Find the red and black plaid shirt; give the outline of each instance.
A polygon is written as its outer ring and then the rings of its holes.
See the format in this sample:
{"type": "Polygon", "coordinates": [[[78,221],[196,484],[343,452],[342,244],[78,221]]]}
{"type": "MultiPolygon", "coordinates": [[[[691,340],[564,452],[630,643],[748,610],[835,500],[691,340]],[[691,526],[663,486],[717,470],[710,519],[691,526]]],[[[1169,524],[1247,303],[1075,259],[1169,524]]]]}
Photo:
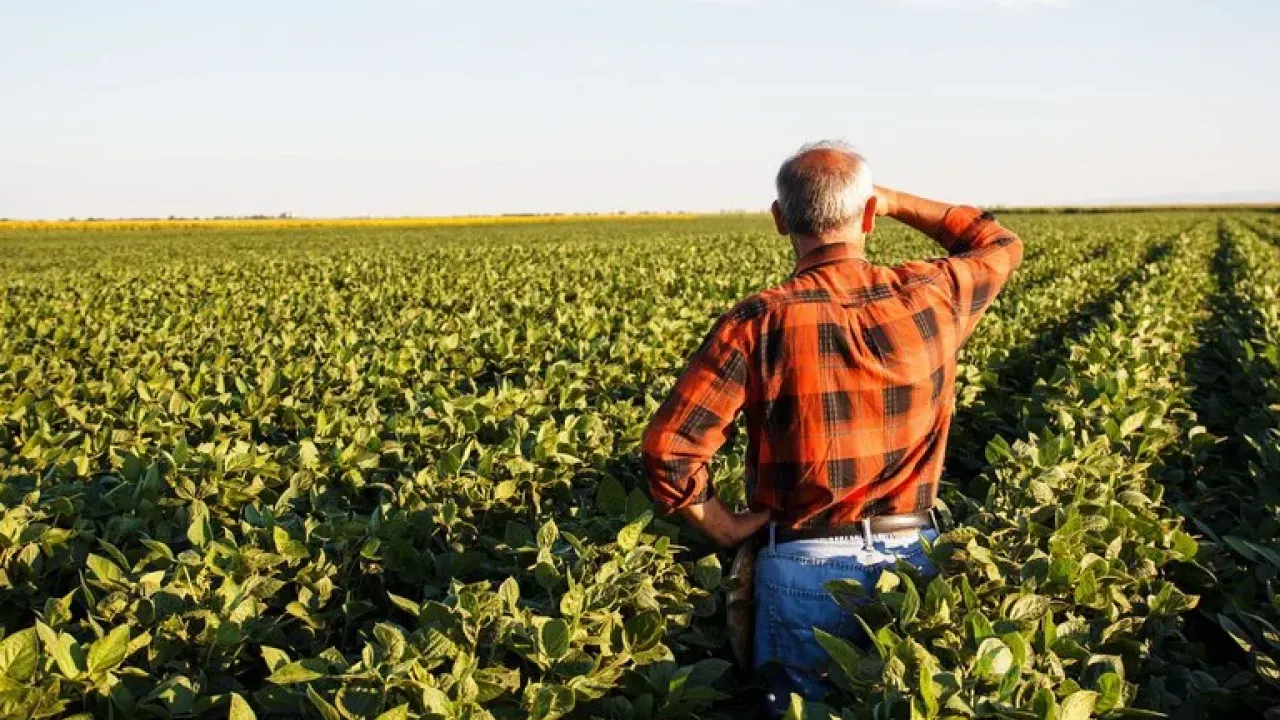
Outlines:
{"type": "Polygon", "coordinates": [[[968,206],[949,210],[940,240],[949,257],[882,268],[856,256],[848,244],[825,245],[802,257],[789,281],[750,297],[719,318],[644,434],[642,450],[654,500],[667,512],[712,498],[708,462],[723,444],[738,412],[746,411],[748,492],[752,509],[772,509],[779,523],[795,527],[847,524],[867,517],[929,509],[934,503],[942,470],[954,399],[955,355],[1022,258],[1022,242],[988,215],[968,206]]]}

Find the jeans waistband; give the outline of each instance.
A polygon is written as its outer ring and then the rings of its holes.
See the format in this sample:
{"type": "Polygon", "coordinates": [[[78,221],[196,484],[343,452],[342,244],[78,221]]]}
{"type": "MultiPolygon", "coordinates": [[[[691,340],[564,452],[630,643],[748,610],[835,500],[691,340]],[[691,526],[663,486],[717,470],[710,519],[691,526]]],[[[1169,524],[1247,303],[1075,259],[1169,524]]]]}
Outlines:
{"type": "Polygon", "coordinates": [[[781,541],[777,539],[777,522],[770,522],[767,526],[767,545],[770,549],[780,546],[788,546],[801,543],[814,546],[847,546],[852,550],[872,547],[877,543],[881,543],[890,548],[908,546],[918,541],[923,534],[930,533],[935,537],[940,533],[936,528],[923,528],[886,533],[872,534],[867,533],[781,541]]]}

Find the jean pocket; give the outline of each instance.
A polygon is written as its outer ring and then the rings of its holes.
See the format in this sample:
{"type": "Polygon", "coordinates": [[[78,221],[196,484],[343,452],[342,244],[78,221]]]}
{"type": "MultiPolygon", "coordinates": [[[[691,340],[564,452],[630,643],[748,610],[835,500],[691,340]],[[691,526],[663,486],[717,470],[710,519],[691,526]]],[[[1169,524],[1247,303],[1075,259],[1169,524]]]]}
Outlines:
{"type": "Polygon", "coordinates": [[[856,619],[841,608],[827,591],[819,589],[805,589],[772,584],[768,588],[771,611],[769,619],[770,644],[776,660],[789,668],[814,675],[823,674],[829,659],[816,637],[814,628],[851,641],[857,641],[862,631],[856,619]]]}

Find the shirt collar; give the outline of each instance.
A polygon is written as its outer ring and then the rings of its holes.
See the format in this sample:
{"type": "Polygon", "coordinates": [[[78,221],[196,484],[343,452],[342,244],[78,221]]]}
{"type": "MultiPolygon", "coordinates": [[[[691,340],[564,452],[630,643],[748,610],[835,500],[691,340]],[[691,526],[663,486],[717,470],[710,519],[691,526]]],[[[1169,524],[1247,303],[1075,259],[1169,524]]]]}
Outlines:
{"type": "Polygon", "coordinates": [[[792,276],[796,276],[817,266],[848,260],[867,262],[863,254],[851,243],[840,242],[823,245],[812,250],[797,260],[792,276]]]}

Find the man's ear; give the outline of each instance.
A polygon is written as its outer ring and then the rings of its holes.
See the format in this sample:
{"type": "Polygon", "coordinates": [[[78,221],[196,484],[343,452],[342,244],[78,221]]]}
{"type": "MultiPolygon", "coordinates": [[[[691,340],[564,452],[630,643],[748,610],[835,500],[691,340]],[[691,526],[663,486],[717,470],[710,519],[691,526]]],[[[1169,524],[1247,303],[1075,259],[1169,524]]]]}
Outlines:
{"type": "Polygon", "coordinates": [[[862,232],[869,235],[874,229],[878,200],[874,195],[867,202],[864,208],[862,219],[862,232]]]}
{"type": "Polygon", "coordinates": [[[791,234],[782,215],[779,203],[775,200],[771,206],[771,211],[774,221],[776,230],[780,235],[787,236],[791,234]]]}

